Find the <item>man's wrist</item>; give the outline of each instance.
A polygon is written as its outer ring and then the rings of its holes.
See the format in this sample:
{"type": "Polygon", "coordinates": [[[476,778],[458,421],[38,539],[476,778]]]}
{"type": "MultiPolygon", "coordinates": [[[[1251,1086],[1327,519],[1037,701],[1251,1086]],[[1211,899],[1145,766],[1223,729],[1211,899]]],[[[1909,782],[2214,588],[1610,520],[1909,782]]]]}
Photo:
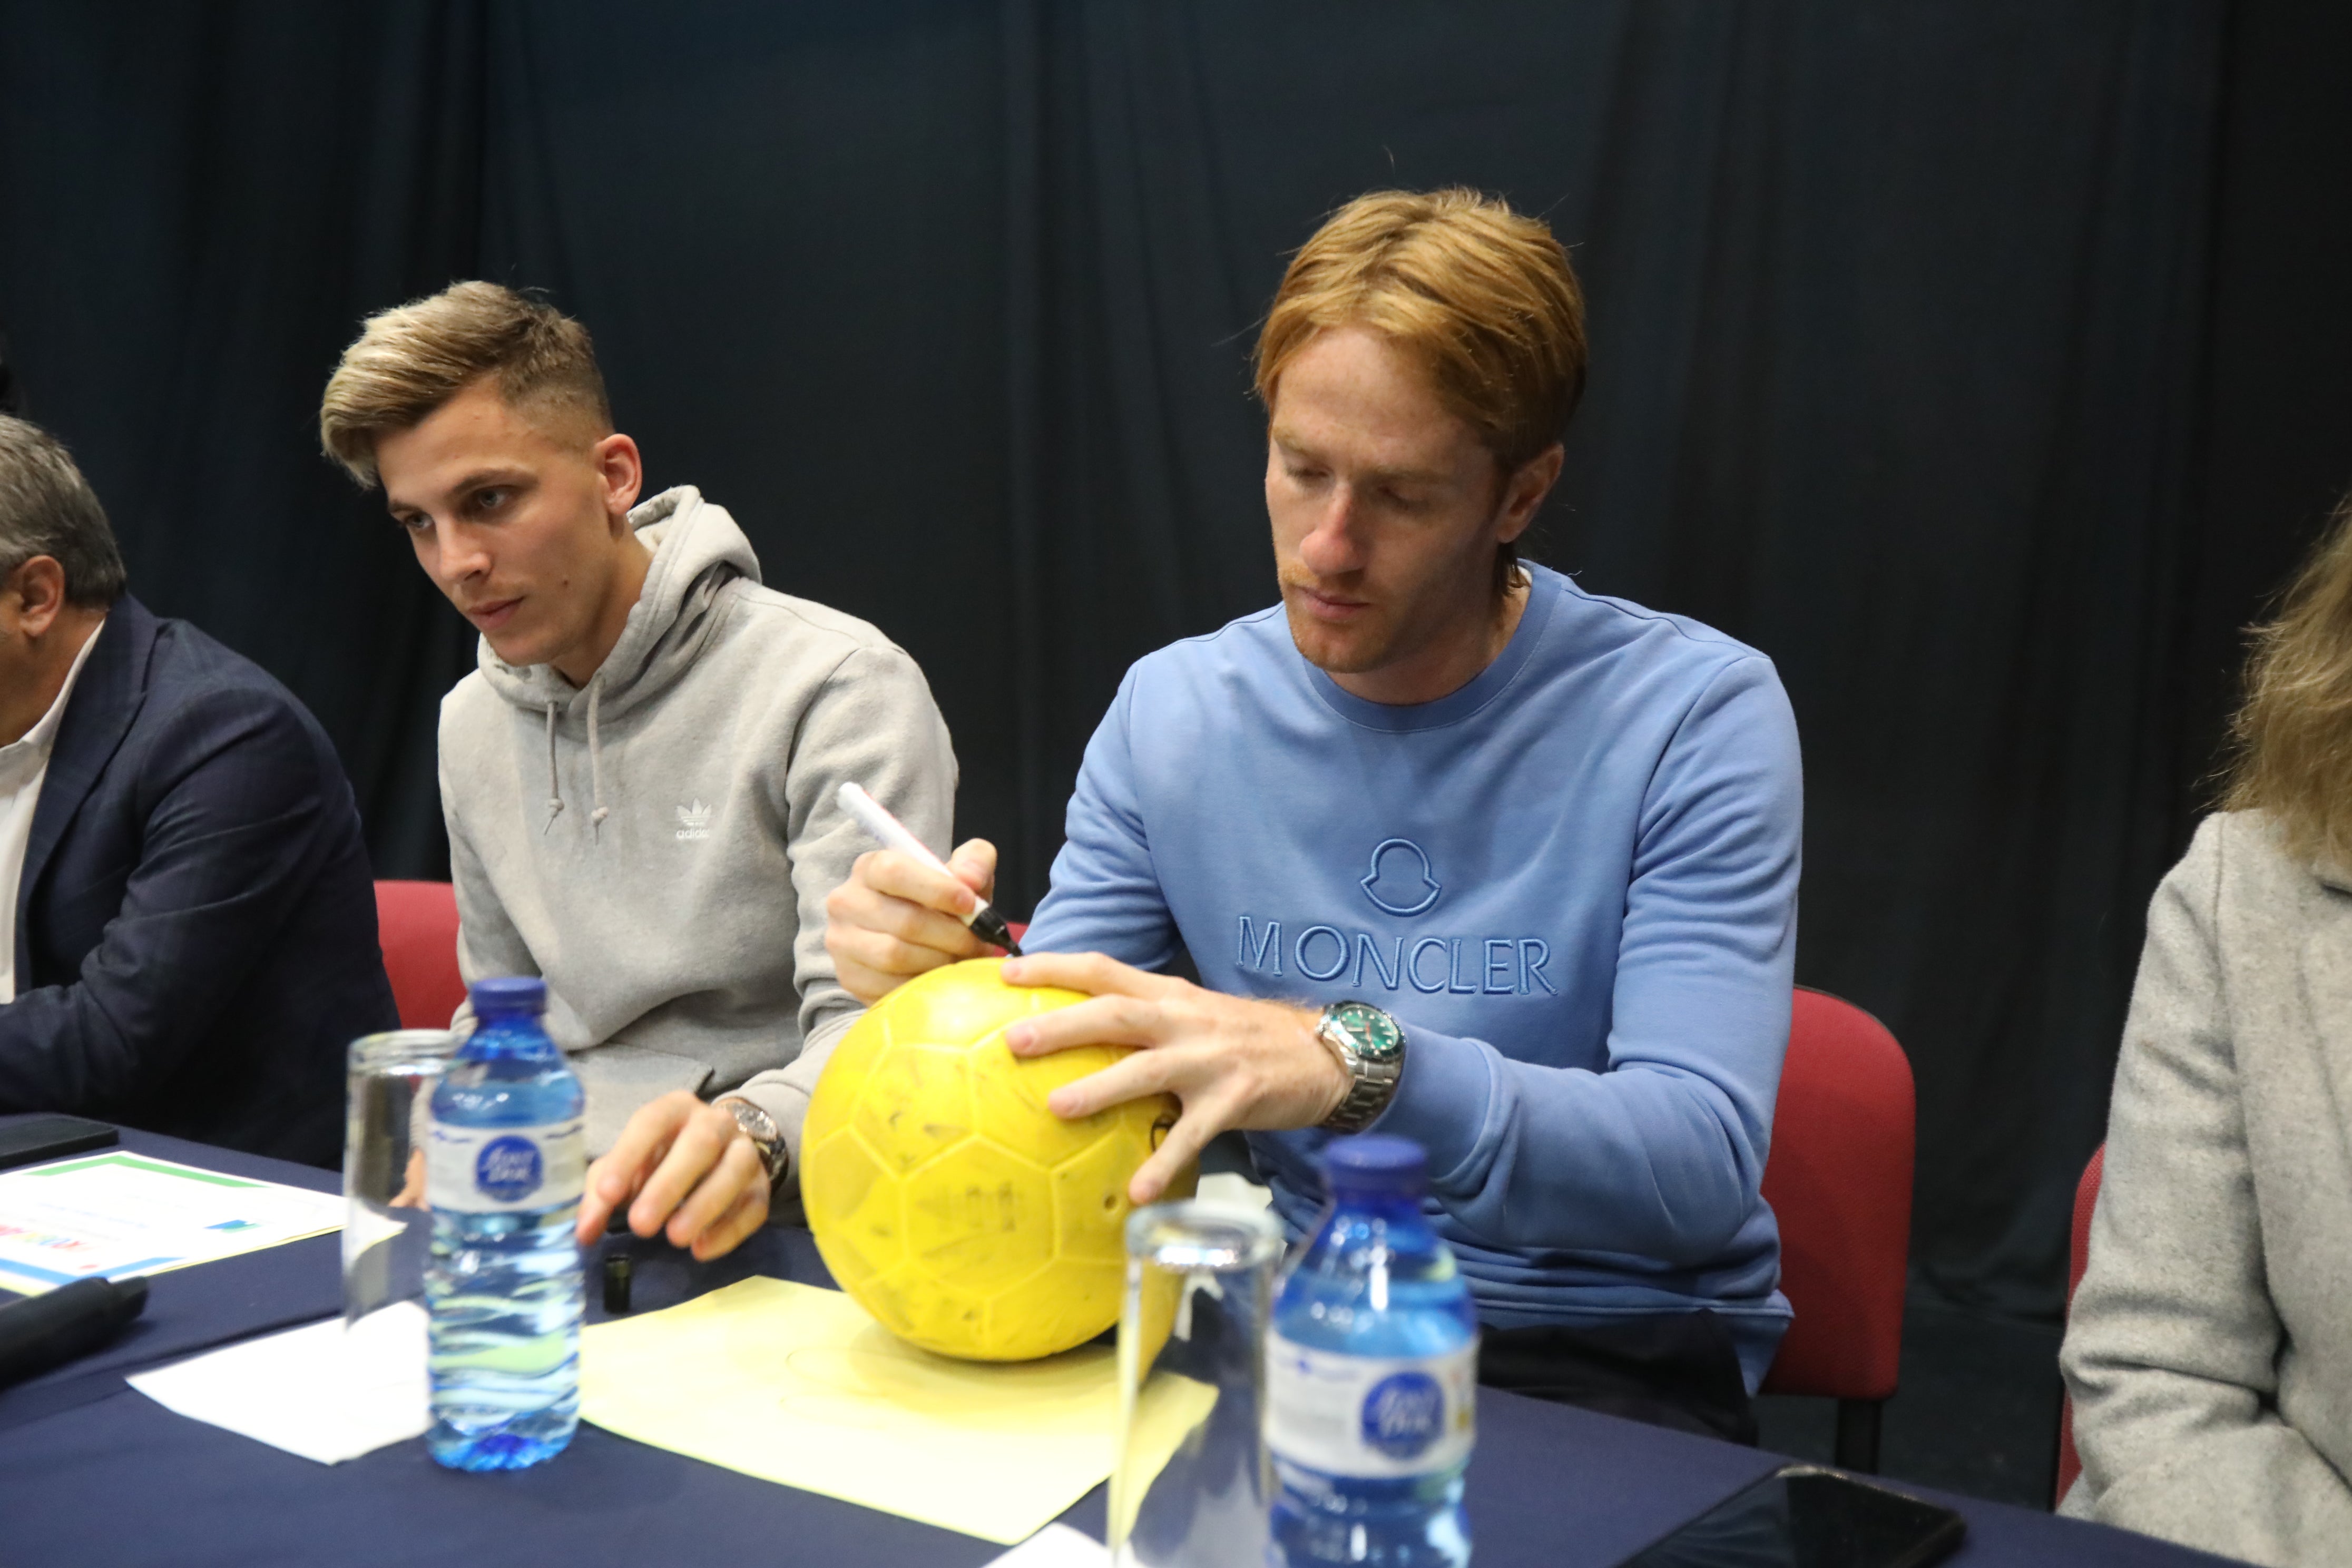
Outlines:
{"type": "Polygon", "coordinates": [[[740,1131],[759,1154],[772,1189],[782,1180],[789,1165],[789,1152],[779,1126],[769,1113],[752,1102],[737,1095],[722,1096],[712,1103],[732,1115],[740,1131]]]}
{"type": "Polygon", "coordinates": [[[1297,1009],[1300,1026],[1311,1048],[1322,1058],[1329,1071],[1331,1081],[1328,1093],[1307,1125],[1319,1128],[1339,1110],[1352,1089],[1353,1077],[1346,1059],[1325,1037],[1322,1031],[1323,1016],[1319,1009],[1297,1009]]]}

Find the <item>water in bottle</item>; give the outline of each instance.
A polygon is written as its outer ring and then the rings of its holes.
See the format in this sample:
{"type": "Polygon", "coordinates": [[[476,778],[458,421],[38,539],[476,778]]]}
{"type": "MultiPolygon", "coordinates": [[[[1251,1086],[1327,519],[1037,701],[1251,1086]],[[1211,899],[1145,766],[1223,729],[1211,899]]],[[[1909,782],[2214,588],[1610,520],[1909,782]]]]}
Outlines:
{"type": "Polygon", "coordinates": [[[470,988],[477,1025],[434,1091],[426,1163],[426,1194],[434,1221],[425,1290],[430,1326],[431,1454],[440,1464],[466,1470],[517,1469],[546,1460],[567,1446],[578,1423],[578,1334],[584,1303],[581,1260],[573,1228],[585,1178],[581,1083],[543,1028],[544,984],[537,979],[489,979],[470,988]]]}
{"type": "Polygon", "coordinates": [[[1471,1297],[1449,1250],[1428,1224],[1420,1205],[1427,1181],[1425,1152],[1404,1138],[1370,1135],[1335,1141],[1324,1151],[1330,1205],[1279,1285],[1267,1344],[1266,1435],[1278,1488],[1272,1511],[1272,1562],[1278,1565],[1343,1563],[1394,1568],[1459,1568],[1470,1559],[1470,1538],[1462,1508],[1463,1477],[1473,1446],[1477,1328],[1471,1297]]]}

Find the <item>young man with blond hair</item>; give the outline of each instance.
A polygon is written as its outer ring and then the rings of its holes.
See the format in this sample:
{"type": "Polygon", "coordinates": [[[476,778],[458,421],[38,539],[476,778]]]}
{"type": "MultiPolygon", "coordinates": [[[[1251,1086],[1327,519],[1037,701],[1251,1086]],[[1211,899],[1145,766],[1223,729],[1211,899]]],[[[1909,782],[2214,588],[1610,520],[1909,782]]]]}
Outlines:
{"type": "Polygon", "coordinates": [[[440,781],[461,924],[464,976],[537,974],[549,984],[549,1032],[571,1055],[587,1090],[592,1168],[579,1226],[584,1238],[625,1203],[632,1228],[710,1257],[761,1224],[791,1163],[814,1068],[861,1007],[838,982],[823,942],[824,901],[867,841],[835,802],[840,783],[860,783],[927,842],[946,844],[957,771],[945,726],[913,660],[866,622],[762,586],[757,557],[729,513],[684,486],[637,504],[644,468],[635,442],[614,429],[587,331],[551,308],[496,284],[467,282],[370,319],[328,383],[320,419],[324,447],[362,484],[378,484],[427,575],[481,634],[478,667],[444,699],[439,735],[440,781]]]}
{"type": "MultiPolygon", "coordinates": [[[[1006,978],[1089,992],[1091,999],[1015,1027],[1023,1055],[1106,1040],[1142,1048],[1053,1096],[1065,1117],[1163,1090],[1181,1097],[1183,1117],[1129,1190],[1146,1202],[1217,1132],[1243,1128],[1292,1235],[1312,1225],[1320,1197],[1315,1154],[1332,1132],[1370,1129],[1413,1138],[1429,1151],[1433,1215],[1471,1283],[1485,1329],[1481,1377],[1504,1386],[1727,1436],[1753,1436],[1750,1400],[1785,1328],[1775,1220],[1759,1193],[1790,1017],[1801,788],[1794,719],[1769,659],[1694,622],[1592,595],[1516,552],[1562,466],[1560,437],[1584,380],[1581,300],[1565,253],[1544,226],[1468,191],[1372,194],[1343,207],[1296,256],[1258,342],[1257,385],[1270,416],[1265,482],[1283,604],[1150,655],[1131,668],[1087,752],[1047,896],[1006,978]],[[1182,945],[1204,984],[1163,975],[1182,945]]],[[[829,942],[844,985],[871,1002],[916,972],[980,951],[956,915],[991,888],[993,850],[969,843],[944,877],[898,853],[870,853],[830,901],[829,942]]]]}

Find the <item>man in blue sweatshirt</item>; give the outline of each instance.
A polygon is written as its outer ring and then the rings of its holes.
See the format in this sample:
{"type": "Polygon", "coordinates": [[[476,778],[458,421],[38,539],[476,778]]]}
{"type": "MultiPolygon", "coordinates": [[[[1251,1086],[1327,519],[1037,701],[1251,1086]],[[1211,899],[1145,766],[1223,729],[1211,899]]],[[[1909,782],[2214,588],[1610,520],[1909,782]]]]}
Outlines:
{"type": "MultiPolygon", "coordinates": [[[[1133,667],[1087,751],[1047,896],[1007,979],[1083,989],[1094,998],[1016,1028],[1017,1053],[1108,1040],[1144,1048],[1053,1097],[1066,1117],[1157,1091],[1179,1095],[1184,1115],[1130,1191],[1145,1203],[1217,1132],[1243,1128],[1292,1235],[1311,1226],[1320,1199],[1315,1152],[1332,1133],[1376,1128],[1428,1148],[1434,1217],[1472,1285],[1486,1331],[1480,1374],[1488,1382],[1730,1436],[1753,1434],[1748,1401],[1786,1328],[1774,1217],[1759,1194],[1790,1016],[1801,829],[1799,742],[1770,661],[1701,625],[1585,593],[1561,574],[1517,561],[1515,546],[1561,469],[1560,434],[1583,383],[1581,302],[1566,255],[1543,226],[1468,192],[1364,196],[1332,216],[1289,268],[1257,347],[1258,387],[1270,414],[1266,482],[1283,605],[1154,653],[1133,667]],[[1202,984],[1164,975],[1182,944],[1202,984]]],[[[828,902],[828,943],[845,987],[869,1002],[922,969],[982,951],[955,917],[991,887],[993,850],[978,842],[957,851],[952,880],[893,853],[868,854],[828,902]]]]}

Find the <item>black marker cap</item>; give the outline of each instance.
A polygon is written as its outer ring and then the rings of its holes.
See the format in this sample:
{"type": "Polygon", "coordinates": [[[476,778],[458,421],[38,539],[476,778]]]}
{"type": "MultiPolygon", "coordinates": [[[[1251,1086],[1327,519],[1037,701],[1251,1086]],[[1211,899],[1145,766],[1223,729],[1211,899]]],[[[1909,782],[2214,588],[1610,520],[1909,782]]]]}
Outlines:
{"type": "Polygon", "coordinates": [[[1003,949],[1013,957],[1022,956],[1022,950],[1003,916],[992,907],[984,906],[973,915],[969,928],[984,941],[1003,949]]]}

